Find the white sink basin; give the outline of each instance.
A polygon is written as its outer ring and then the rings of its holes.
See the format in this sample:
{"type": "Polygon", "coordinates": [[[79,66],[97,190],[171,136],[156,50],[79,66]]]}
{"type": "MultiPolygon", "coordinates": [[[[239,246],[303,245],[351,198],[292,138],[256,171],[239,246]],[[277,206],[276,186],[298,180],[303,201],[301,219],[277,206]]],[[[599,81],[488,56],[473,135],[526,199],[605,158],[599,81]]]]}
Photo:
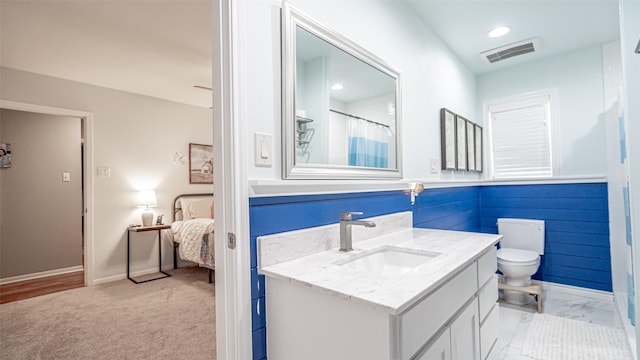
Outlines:
{"type": "Polygon", "coordinates": [[[349,269],[370,272],[387,276],[395,276],[404,274],[419,266],[421,266],[440,254],[436,252],[418,251],[409,250],[395,247],[381,247],[336,263],[336,264],[349,269]]]}

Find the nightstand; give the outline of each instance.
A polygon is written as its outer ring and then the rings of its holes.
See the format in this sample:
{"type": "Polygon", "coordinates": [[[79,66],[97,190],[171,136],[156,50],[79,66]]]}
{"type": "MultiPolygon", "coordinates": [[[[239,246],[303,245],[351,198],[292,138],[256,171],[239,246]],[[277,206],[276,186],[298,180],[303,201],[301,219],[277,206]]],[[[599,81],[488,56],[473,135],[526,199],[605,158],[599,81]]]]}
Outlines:
{"type": "Polygon", "coordinates": [[[169,229],[171,228],[171,225],[162,225],[140,226],[128,227],[127,232],[127,278],[136,284],[147,282],[164,278],[172,276],[162,270],[162,245],[161,241],[162,237],[162,230],[169,229]],[[163,275],[158,277],[141,281],[138,281],[130,277],[130,249],[131,233],[147,232],[149,231],[157,231],[159,259],[159,272],[163,275]]]}

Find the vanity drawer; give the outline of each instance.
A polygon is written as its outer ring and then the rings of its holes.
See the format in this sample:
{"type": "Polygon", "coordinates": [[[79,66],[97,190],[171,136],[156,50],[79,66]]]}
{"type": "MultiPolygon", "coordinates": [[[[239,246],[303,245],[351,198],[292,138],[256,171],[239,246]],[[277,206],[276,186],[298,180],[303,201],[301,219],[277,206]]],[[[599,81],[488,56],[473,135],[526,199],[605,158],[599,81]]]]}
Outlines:
{"type": "Polygon", "coordinates": [[[486,360],[491,351],[493,353],[492,349],[497,340],[498,336],[499,328],[499,307],[497,303],[494,303],[494,305],[486,318],[480,327],[480,346],[481,360],[486,360]]]}
{"type": "Polygon", "coordinates": [[[489,250],[480,257],[477,262],[478,270],[478,281],[477,286],[479,288],[489,280],[489,278],[495,274],[497,269],[497,250],[495,246],[492,246],[489,250]]]}
{"type": "Polygon", "coordinates": [[[452,316],[477,292],[477,266],[473,263],[413,307],[400,316],[398,326],[400,342],[400,360],[406,360],[412,357],[440,328],[447,323],[452,316]]]}
{"type": "Polygon", "coordinates": [[[492,308],[496,303],[498,299],[498,280],[495,274],[489,278],[479,291],[478,295],[479,303],[479,317],[481,322],[485,320],[486,317],[489,313],[492,308]]]}

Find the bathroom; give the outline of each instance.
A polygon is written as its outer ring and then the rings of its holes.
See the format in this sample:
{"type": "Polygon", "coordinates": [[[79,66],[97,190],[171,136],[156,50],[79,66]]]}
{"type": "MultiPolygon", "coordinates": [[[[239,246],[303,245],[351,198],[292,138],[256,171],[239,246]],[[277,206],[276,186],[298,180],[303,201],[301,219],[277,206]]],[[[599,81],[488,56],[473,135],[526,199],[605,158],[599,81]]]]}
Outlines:
{"type": "MultiPolygon", "coordinates": [[[[557,242],[548,236],[541,272],[534,279],[609,293],[613,290],[611,262],[614,258],[613,246],[609,245],[609,201],[607,189],[607,143],[604,120],[615,102],[616,95],[605,89],[608,54],[615,54],[615,45],[607,44],[578,49],[559,56],[478,76],[465,67],[452,53],[448,46],[408,7],[385,1],[351,2],[317,2],[291,1],[292,5],[401,70],[402,76],[402,180],[330,180],[316,179],[282,180],[284,163],[276,160],[282,158],[281,111],[280,78],[280,1],[262,1],[239,5],[240,25],[236,34],[241,45],[242,61],[237,65],[236,74],[246,87],[243,95],[237,100],[242,113],[239,120],[248,134],[259,133],[272,135],[273,166],[254,166],[253,135],[243,140],[248,146],[245,178],[235,179],[235,183],[247,182],[248,213],[243,215],[249,227],[250,251],[242,253],[254,279],[260,279],[257,273],[256,240],[258,236],[336,223],[341,211],[363,211],[366,217],[412,211],[414,227],[497,233],[496,220],[500,216],[543,218],[560,233],[571,232],[573,240],[562,237],[557,242]],[[439,111],[444,106],[483,126],[482,105],[484,101],[554,87],[560,94],[560,110],[559,138],[554,139],[558,168],[552,179],[542,180],[525,179],[511,182],[488,181],[482,173],[442,171],[439,162],[432,171],[431,159],[441,159],[439,111]],[[407,182],[423,181],[426,190],[411,203],[407,182]],[[531,208],[531,199],[538,200],[539,208],[531,208]],[[579,210],[587,210],[583,217],[571,213],[579,210]]],[[[264,359],[268,319],[252,316],[253,359],[264,359]]],[[[267,300],[258,291],[252,298],[252,309],[261,309],[267,300]]]]}

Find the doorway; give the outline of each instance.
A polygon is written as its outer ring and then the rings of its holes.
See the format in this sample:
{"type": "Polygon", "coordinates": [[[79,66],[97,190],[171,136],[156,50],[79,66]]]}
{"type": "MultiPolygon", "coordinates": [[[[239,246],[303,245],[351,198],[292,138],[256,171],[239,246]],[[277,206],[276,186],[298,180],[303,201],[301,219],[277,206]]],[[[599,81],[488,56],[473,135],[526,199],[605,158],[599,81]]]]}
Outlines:
{"type": "MultiPolygon", "coordinates": [[[[0,280],[3,285],[27,281],[31,285],[40,283],[54,275],[69,282],[67,286],[84,286],[92,284],[92,233],[93,225],[91,209],[92,187],[91,160],[91,133],[93,117],[91,113],[4,100],[0,100],[0,111],[15,117],[17,121],[33,120],[34,129],[19,129],[17,136],[22,137],[21,146],[13,145],[13,162],[25,161],[15,165],[15,170],[22,170],[18,180],[23,197],[12,203],[17,203],[16,211],[23,216],[18,221],[11,219],[16,224],[11,232],[39,229],[40,233],[29,234],[31,238],[43,238],[40,243],[14,243],[3,249],[3,253],[7,250],[13,251],[25,245],[27,261],[16,261],[12,268],[4,269],[0,280]],[[52,166],[53,160],[61,157],[55,150],[65,147],[70,147],[71,158],[52,166]],[[56,133],[66,133],[74,139],[53,137],[50,129],[36,129],[42,124],[55,127],[64,123],[56,133]],[[42,132],[43,136],[40,140],[29,136],[29,131],[42,132]],[[51,239],[57,232],[63,240],[58,245],[51,239]],[[35,253],[45,254],[45,259],[34,259],[35,253]],[[70,217],[64,220],[57,218],[64,213],[70,217]],[[44,198],[49,193],[61,198],[44,198]],[[39,148],[44,141],[44,149],[39,148]],[[45,143],[53,140],[52,144],[45,143]]],[[[9,194],[3,193],[3,205],[7,203],[4,198],[9,194]]],[[[6,212],[13,209],[2,209],[6,212]]]]}

